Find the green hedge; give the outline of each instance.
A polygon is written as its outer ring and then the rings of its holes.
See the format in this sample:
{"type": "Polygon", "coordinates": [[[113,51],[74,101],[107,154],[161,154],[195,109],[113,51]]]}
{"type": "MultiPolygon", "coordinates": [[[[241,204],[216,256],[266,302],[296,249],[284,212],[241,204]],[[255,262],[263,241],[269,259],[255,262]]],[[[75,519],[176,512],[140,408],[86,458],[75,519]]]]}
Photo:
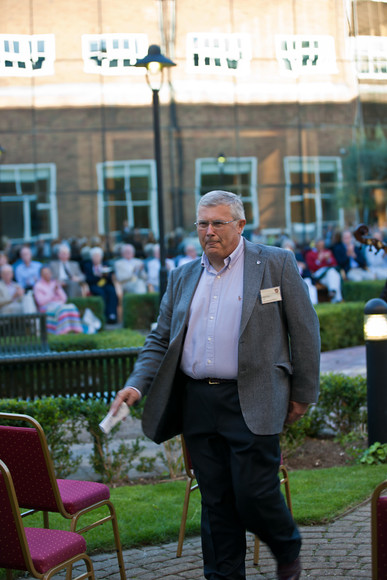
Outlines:
{"type": "Polygon", "coordinates": [[[104,302],[102,296],[87,296],[85,297],[73,297],[68,299],[67,302],[72,303],[77,307],[82,317],[86,309],[89,308],[101,321],[103,326],[105,324],[104,307],[104,302]]]}
{"type": "Polygon", "coordinates": [[[385,285],[385,281],[381,280],[373,280],[371,281],[362,281],[358,282],[344,281],[342,284],[342,289],[343,299],[347,302],[364,302],[364,303],[373,298],[379,298],[385,285]]]}
{"type": "Polygon", "coordinates": [[[66,335],[49,335],[48,339],[51,351],[72,351],[116,348],[137,347],[143,346],[145,338],[144,335],[129,329],[120,329],[118,330],[105,331],[90,335],[86,334],[76,334],[70,333],[66,335]]]}
{"type": "Polygon", "coordinates": [[[321,347],[322,351],[334,350],[364,344],[363,326],[364,320],[364,308],[365,304],[362,302],[344,303],[337,304],[324,303],[314,306],[318,315],[320,325],[321,347]]]}
{"type": "Polygon", "coordinates": [[[124,294],[123,299],[123,324],[124,328],[130,328],[134,329],[149,330],[152,323],[156,322],[159,310],[159,293],[148,293],[146,294],[124,294]]]}

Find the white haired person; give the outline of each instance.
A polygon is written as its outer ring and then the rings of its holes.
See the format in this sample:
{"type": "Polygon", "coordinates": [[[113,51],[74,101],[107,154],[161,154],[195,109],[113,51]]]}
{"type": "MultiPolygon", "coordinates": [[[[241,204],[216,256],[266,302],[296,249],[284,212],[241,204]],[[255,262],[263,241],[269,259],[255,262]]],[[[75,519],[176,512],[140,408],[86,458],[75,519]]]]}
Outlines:
{"type": "Polygon", "coordinates": [[[23,303],[24,289],[17,283],[13,279],[13,269],[11,265],[4,263],[1,268],[0,293],[0,314],[23,314],[23,303]]]}
{"type": "Polygon", "coordinates": [[[103,259],[104,253],[101,247],[97,246],[90,249],[90,260],[85,261],[83,265],[83,270],[85,274],[87,284],[89,285],[90,291],[93,295],[101,296],[104,300],[105,312],[105,316],[108,323],[113,324],[117,322],[117,313],[118,299],[113,280],[113,270],[103,259]]]}
{"type": "Polygon", "coordinates": [[[67,296],[58,280],[52,278],[52,273],[49,266],[42,266],[40,273],[40,278],[35,284],[33,290],[35,301],[40,312],[46,313],[46,324],[48,333],[59,335],[66,334],[71,332],[78,333],[83,333],[83,328],[79,312],[75,305],[67,302],[67,296]]]}

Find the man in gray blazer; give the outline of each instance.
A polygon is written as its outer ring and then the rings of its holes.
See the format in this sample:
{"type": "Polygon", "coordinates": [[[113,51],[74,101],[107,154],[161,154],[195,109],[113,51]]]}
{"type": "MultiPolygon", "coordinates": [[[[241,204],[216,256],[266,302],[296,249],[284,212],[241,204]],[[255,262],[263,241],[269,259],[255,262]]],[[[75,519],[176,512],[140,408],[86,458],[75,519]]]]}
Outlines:
{"type": "Polygon", "coordinates": [[[317,402],[319,386],[320,341],[318,319],[310,300],[307,287],[300,276],[293,253],[282,249],[249,243],[241,236],[246,222],[243,206],[238,196],[228,192],[214,191],[203,196],[198,204],[196,228],[204,252],[202,258],[171,271],[166,292],[162,300],[156,328],[148,336],[133,372],[111,406],[114,413],[123,401],[132,406],[141,396],[147,395],[142,421],[144,434],[159,443],[180,433],[184,434],[202,496],[202,542],[205,577],[209,580],[245,580],[246,529],[253,532],[269,546],[277,561],[279,580],[297,580],[301,573],[300,553],[301,537],[281,494],[278,473],[281,455],[278,436],[285,424],[290,424],[305,414],[309,404],[317,402]]]}
{"type": "Polygon", "coordinates": [[[70,298],[78,297],[83,295],[82,286],[86,286],[84,273],[81,270],[77,261],[70,260],[70,249],[68,245],[63,243],[58,247],[58,259],[50,262],[49,267],[52,272],[53,278],[57,279],[61,284],[69,299],[70,298]]]}

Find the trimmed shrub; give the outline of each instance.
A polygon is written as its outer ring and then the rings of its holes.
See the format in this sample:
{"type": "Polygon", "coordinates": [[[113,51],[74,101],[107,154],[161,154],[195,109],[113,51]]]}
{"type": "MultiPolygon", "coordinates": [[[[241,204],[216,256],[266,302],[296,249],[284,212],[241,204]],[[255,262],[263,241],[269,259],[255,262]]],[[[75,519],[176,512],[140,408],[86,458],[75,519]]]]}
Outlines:
{"type": "Polygon", "coordinates": [[[104,302],[102,296],[88,296],[84,297],[75,297],[67,300],[74,304],[78,309],[82,318],[86,308],[90,308],[90,309],[101,321],[104,326],[105,321],[104,310],[104,302]]]}
{"type": "Polygon", "coordinates": [[[315,306],[320,323],[321,351],[325,351],[361,345],[364,344],[364,333],[363,329],[364,319],[364,302],[344,303],[337,304],[323,303],[315,306]]]}
{"type": "Polygon", "coordinates": [[[149,330],[151,324],[157,320],[159,309],[159,293],[149,293],[147,294],[124,294],[123,299],[123,325],[125,328],[140,329],[144,329],[149,330]]]}
{"type": "Polygon", "coordinates": [[[55,352],[62,351],[73,351],[117,348],[138,347],[143,346],[145,339],[143,335],[135,331],[128,329],[119,329],[117,330],[105,331],[90,335],[86,334],[81,334],[53,335],[49,335],[49,341],[50,349],[55,352]]]}
{"type": "Polygon", "coordinates": [[[374,280],[370,281],[361,281],[357,282],[345,281],[342,284],[342,289],[343,299],[347,302],[366,302],[371,299],[375,298],[379,298],[381,294],[384,287],[385,281],[381,280],[374,280]]]}

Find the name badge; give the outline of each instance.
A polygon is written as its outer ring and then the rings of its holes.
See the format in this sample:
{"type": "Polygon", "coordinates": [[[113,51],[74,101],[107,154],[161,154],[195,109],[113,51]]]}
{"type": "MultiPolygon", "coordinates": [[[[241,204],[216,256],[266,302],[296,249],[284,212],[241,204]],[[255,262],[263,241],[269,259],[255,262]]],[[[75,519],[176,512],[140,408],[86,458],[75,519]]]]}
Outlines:
{"type": "Polygon", "coordinates": [[[262,304],[270,303],[272,302],[281,301],[282,299],[280,287],[279,286],[271,288],[265,289],[260,290],[262,304]]]}

